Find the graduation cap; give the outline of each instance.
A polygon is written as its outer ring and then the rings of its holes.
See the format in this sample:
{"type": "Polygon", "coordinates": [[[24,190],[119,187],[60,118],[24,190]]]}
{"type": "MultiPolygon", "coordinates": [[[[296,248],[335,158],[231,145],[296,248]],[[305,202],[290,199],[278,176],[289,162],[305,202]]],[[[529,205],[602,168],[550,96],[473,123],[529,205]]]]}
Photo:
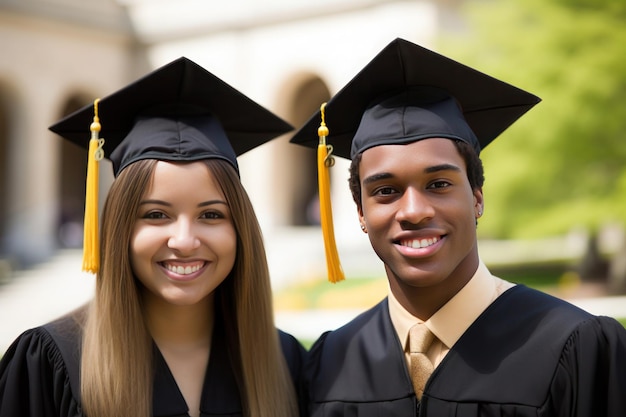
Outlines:
{"type": "MultiPolygon", "coordinates": [[[[439,137],[462,140],[472,145],[478,153],[527,111],[541,100],[536,96],[406,40],[398,38],[391,42],[297,131],[290,142],[318,149],[318,156],[328,161],[328,153],[350,159],[371,147],[388,144],[405,144],[428,138],[439,137]]],[[[327,245],[333,245],[334,238],[326,236],[332,233],[332,218],[330,212],[324,217],[323,212],[330,209],[329,196],[323,196],[321,192],[328,193],[328,185],[321,182],[328,180],[328,173],[323,173],[332,163],[318,163],[318,175],[320,179],[320,203],[322,227],[327,245]]],[[[336,259],[333,248],[326,250],[327,258],[336,259]]],[[[331,271],[338,268],[329,266],[329,278],[332,282],[331,271]]]]}
{"type": "Polygon", "coordinates": [[[83,269],[95,273],[99,266],[97,233],[98,162],[103,156],[111,160],[115,177],[131,163],[144,159],[154,159],[166,161],[193,161],[216,158],[226,160],[238,171],[237,156],[291,130],[292,126],[220,79],[189,59],[181,57],[141,78],[116,92],[77,111],[52,125],[49,129],[74,143],[89,149],[83,269]],[[88,127],[91,131],[91,140],[87,133],[88,127]],[[101,131],[103,138],[98,137],[101,131]]]}
{"type": "MultiPolygon", "coordinates": [[[[411,138],[422,139],[443,133],[444,137],[458,136],[478,149],[483,149],[521,116],[541,100],[536,96],[406,40],[398,38],[390,43],[329,101],[326,107],[326,122],[332,132],[328,139],[333,144],[333,154],[350,159],[367,148],[384,143],[410,143],[411,138]],[[409,110],[404,114],[400,109],[409,110]]],[[[310,147],[318,146],[317,130],[321,116],[319,110],[292,137],[291,142],[310,147]]]]}
{"type": "MultiPolygon", "coordinates": [[[[225,158],[237,169],[236,157],[280,135],[292,130],[292,126],[197,64],[184,56],[158,69],[99,101],[98,106],[99,117],[103,122],[102,134],[106,139],[103,146],[104,156],[112,161],[115,176],[127,165],[140,159],[157,159],[173,161],[189,161],[210,158],[225,158]]],[[[90,104],[68,116],[51,126],[50,130],[83,147],[88,147],[88,141],[85,134],[94,116],[94,108],[90,104]]]]}

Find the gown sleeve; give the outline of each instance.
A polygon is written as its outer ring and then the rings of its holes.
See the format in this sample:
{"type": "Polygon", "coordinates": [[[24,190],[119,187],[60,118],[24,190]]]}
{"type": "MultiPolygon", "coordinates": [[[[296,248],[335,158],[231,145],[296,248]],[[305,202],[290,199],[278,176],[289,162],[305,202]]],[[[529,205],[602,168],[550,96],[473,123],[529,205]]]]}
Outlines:
{"type": "Polygon", "coordinates": [[[306,351],[300,342],[296,338],[289,334],[279,330],[279,337],[282,351],[288,366],[292,378],[295,384],[301,379],[301,373],[306,354],[306,351]]]}
{"type": "Polygon", "coordinates": [[[580,325],[565,347],[552,388],[552,398],[558,399],[556,406],[559,410],[559,415],[574,416],[626,416],[626,331],[622,325],[611,317],[596,317],[580,325]]]}
{"type": "Polygon", "coordinates": [[[81,415],[80,408],[72,392],[68,373],[60,351],[50,334],[44,329],[40,327],[26,331],[14,341],[0,361],[0,417],[77,417],[81,415]]]}
{"type": "Polygon", "coordinates": [[[295,388],[300,416],[305,416],[305,406],[306,404],[303,393],[302,376],[303,367],[307,353],[305,349],[299,341],[291,335],[278,329],[281,348],[284,356],[295,388]]]}

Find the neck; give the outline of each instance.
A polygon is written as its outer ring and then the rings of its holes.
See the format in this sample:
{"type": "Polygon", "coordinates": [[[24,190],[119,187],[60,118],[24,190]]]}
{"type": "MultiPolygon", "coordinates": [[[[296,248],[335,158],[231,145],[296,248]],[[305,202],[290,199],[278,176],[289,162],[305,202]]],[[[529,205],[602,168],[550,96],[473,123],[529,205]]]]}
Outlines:
{"type": "Polygon", "coordinates": [[[396,276],[388,266],[385,266],[391,290],[394,296],[398,301],[409,313],[423,321],[427,320],[456,295],[473,277],[478,267],[479,261],[478,256],[468,258],[454,270],[452,274],[442,279],[435,284],[422,286],[411,285],[396,276]]]}
{"type": "Polygon", "coordinates": [[[144,312],[146,323],[152,337],[159,347],[165,346],[194,347],[209,345],[212,333],[214,320],[214,298],[212,294],[202,302],[189,306],[179,306],[167,303],[160,299],[145,294],[144,299],[144,312]]]}

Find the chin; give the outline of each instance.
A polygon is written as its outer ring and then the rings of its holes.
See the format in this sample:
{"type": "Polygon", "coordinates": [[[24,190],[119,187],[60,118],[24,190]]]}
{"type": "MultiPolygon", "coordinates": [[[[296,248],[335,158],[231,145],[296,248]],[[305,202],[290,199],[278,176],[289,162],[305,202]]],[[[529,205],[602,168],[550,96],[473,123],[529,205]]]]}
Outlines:
{"type": "Polygon", "coordinates": [[[445,280],[446,273],[440,270],[434,270],[412,267],[407,268],[403,268],[399,274],[394,274],[399,282],[403,285],[414,287],[427,287],[437,285],[445,280]]]}

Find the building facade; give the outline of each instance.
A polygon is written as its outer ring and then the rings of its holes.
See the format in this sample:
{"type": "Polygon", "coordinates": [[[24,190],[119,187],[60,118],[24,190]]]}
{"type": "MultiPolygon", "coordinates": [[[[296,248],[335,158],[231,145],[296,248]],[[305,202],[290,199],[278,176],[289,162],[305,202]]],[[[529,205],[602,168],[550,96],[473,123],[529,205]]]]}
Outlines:
{"type": "MultiPolygon", "coordinates": [[[[183,55],[204,67],[296,126],[300,125],[393,38],[400,37],[434,49],[437,35],[458,23],[456,1],[416,0],[320,0],[313,2],[235,0],[219,3],[203,0],[180,0],[175,2],[152,0],[0,0],[0,105],[0,257],[18,269],[51,259],[59,249],[81,247],[86,152],[49,132],[47,127],[64,115],[114,91],[147,72],[183,55]]],[[[316,224],[316,183],[315,151],[288,144],[289,134],[240,157],[241,179],[247,188],[264,231],[273,278],[278,284],[304,275],[325,275],[321,234],[316,224]]],[[[380,268],[359,226],[347,183],[349,161],[339,160],[332,173],[333,206],[338,246],[348,274],[380,268]],[[363,263],[368,257],[374,264],[363,263]]],[[[110,165],[101,165],[101,191],[104,195],[112,179],[110,165]]]]}

